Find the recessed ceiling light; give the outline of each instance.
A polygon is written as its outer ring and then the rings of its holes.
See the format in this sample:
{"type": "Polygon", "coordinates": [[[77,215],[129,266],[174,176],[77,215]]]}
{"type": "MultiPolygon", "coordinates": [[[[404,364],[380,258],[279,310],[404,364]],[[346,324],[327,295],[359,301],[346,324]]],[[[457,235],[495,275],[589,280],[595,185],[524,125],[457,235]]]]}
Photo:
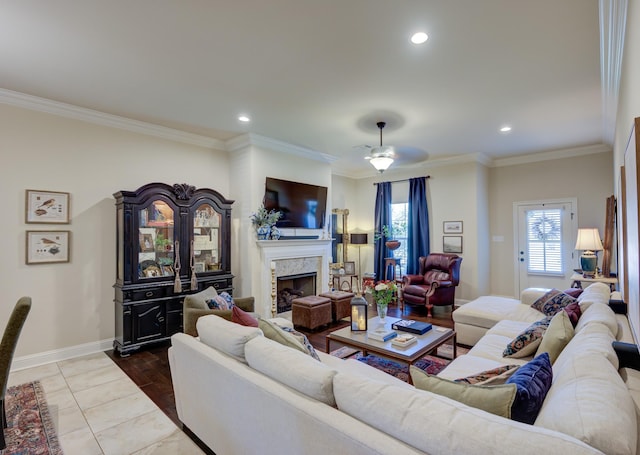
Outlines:
{"type": "Polygon", "coordinates": [[[239,121],[244,122],[250,122],[250,118],[248,116],[244,115],[240,115],[238,118],[239,121]]]}
{"type": "Polygon", "coordinates": [[[417,32],[411,36],[411,42],[415,44],[421,44],[425,43],[428,39],[428,35],[426,33],[422,32],[417,32]]]}
{"type": "Polygon", "coordinates": [[[504,126],[500,128],[500,132],[502,133],[506,133],[510,132],[512,128],[509,126],[504,126]]]}

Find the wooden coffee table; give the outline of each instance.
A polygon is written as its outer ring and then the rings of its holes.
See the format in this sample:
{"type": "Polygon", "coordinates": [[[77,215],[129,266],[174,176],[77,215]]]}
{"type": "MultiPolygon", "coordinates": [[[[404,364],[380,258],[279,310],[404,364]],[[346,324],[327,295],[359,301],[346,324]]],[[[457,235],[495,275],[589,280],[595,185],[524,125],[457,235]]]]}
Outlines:
{"type": "MultiPolygon", "coordinates": [[[[385,342],[369,339],[366,332],[352,332],[350,326],[329,333],[326,337],[326,352],[330,353],[331,342],[362,350],[363,354],[374,353],[378,355],[408,364],[408,368],[419,359],[433,351],[451,339],[453,344],[453,358],[456,359],[456,332],[452,329],[433,325],[432,329],[422,335],[416,335],[418,341],[404,348],[394,346],[390,340],[385,342]]],[[[384,325],[388,328],[401,319],[386,316],[384,325]]],[[[368,320],[368,328],[375,327],[381,325],[378,316],[368,320]]],[[[396,331],[400,334],[406,332],[396,331]]],[[[409,379],[411,384],[411,375],[409,379]]]]}

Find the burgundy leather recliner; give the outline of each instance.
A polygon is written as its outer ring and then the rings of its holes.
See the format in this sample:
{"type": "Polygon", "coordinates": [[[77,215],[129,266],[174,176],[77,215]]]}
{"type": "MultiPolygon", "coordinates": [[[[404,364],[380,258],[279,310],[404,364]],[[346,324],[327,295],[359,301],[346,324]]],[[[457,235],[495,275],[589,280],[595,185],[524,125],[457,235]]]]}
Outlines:
{"type": "Polygon", "coordinates": [[[455,254],[437,253],[432,253],[427,256],[419,256],[419,273],[415,275],[404,275],[402,281],[402,296],[405,304],[422,305],[427,306],[428,317],[432,317],[432,309],[434,305],[442,306],[453,305],[455,300],[455,289],[459,283],[462,258],[455,254]]]}

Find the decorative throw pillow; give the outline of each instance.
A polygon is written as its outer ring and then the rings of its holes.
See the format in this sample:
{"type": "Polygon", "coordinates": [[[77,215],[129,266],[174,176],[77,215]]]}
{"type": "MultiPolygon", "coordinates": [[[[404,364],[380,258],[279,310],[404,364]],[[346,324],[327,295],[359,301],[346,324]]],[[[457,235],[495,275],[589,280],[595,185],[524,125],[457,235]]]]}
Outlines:
{"type": "Polygon", "coordinates": [[[410,373],[414,386],[418,389],[427,391],[444,396],[478,409],[507,418],[511,418],[511,409],[516,397],[517,387],[513,384],[497,385],[493,386],[475,385],[451,381],[431,375],[414,366],[410,366],[410,373]]]}
{"type": "Polygon", "coordinates": [[[547,316],[553,316],[567,306],[577,301],[576,299],[555,289],[548,292],[542,297],[532,304],[533,307],[547,316]],[[545,301],[540,302],[545,296],[549,296],[545,301]]]}
{"type": "Polygon", "coordinates": [[[233,299],[227,292],[223,292],[218,295],[206,301],[209,308],[219,310],[227,310],[231,309],[234,305],[233,299]]]}
{"type": "Polygon", "coordinates": [[[517,387],[517,393],[511,409],[511,419],[529,424],[534,423],[552,383],[552,369],[550,360],[548,354],[545,352],[519,368],[507,381],[507,384],[515,384],[517,387]]]}
{"type": "Polygon", "coordinates": [[[536,352],[536,357],[545,352],[549,354],[550,362],[553,364],[564,348],[574,336],[574,330],[568,314],[566,311],[561,311],[553,317],[547,329],[544,334],[541,342],[536,352]]]}
{"type": "Polygon", "coordinates": [[[548,291],[540,297],[534,301],[531,305],[531,307],[541,312],[543,312],[543,308],[545,303],[551,298],[560,293],[562,292],[555,288],[548,291]]]}
{"type": "Polygon", "coordinates": [[[286,346],[296,349],[306,354],[312,355],[300,338],[297,338],[292,334],[284,330],[279,326],[271,321],[266,320],[259,318],[258,322],[259,324],[259,328],[263,331],[264,336],[286,346]]]}
{"type": "Polygon", "coordinates": [[[505,365],[496,368],[484,371],[474,375],[463,378],[456,379],[454,382],[462,382],[474,385],[497,385],[504,384],[509,377],[519,368],[519,365],[505,365]]]}
{"type": "Polygon", "coordinates": [[[577,299],[582,293],[583,291],[583,289],[579,288],[571,288],[563,291],[563,293],[564,293],[573,297],[577,299]]]}
{"type": "Polygon", "coordinates": [[[577,301],[570,304],[565,307],[564,310],[568,315],[572,325],[575,328],[582,313],[582,311],[579,303],[577,301]]]}
{"type": "Polygon", "coordinates": [[[504,357],[520,358],[529,356],[534,354],[542,340],[543,335],[550,323],[552,317],[547,317],[532,324],[509,343],[503,353],[504,357]]]}
{"type": "Polygon", "coordinates": [[[202,291],[192,294],[185,296],[185,306],[192,308],[209,309],[207,301],[213,299],[218,295],[217,292],[213,286],[210,286],[202,291]]]}
{"type": "Polygon", "coordinates": [[[231,321],[238,324],[245,326],[254,327],[259,327],[258,320],[248,313],[238,307],[234,305],[232,311],[231,321]]]}
{"type": "Polygon", "coordinates": [[[283,331],[287,332],[294,336],[309,352],[309,355],[319,361],[320,359],[316,352],[314,347],[309,341],[306,335],[290,327],[284,327],[280,327],[283,331]]]}

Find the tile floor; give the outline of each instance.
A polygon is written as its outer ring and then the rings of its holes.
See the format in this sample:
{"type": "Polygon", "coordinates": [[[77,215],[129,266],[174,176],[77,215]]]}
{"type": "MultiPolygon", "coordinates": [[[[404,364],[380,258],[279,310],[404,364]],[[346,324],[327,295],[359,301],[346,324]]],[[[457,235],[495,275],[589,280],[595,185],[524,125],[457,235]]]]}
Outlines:
{"type": "Polygon", "coordinates": [[[105,353],[99,353],[10,373],[9,386],[39,380],[44,388],[51,415],[56,425],[60,442],[65,455],[147,455],[182,454],[187,455],[203,453],[135,384],[105,353]]]}

